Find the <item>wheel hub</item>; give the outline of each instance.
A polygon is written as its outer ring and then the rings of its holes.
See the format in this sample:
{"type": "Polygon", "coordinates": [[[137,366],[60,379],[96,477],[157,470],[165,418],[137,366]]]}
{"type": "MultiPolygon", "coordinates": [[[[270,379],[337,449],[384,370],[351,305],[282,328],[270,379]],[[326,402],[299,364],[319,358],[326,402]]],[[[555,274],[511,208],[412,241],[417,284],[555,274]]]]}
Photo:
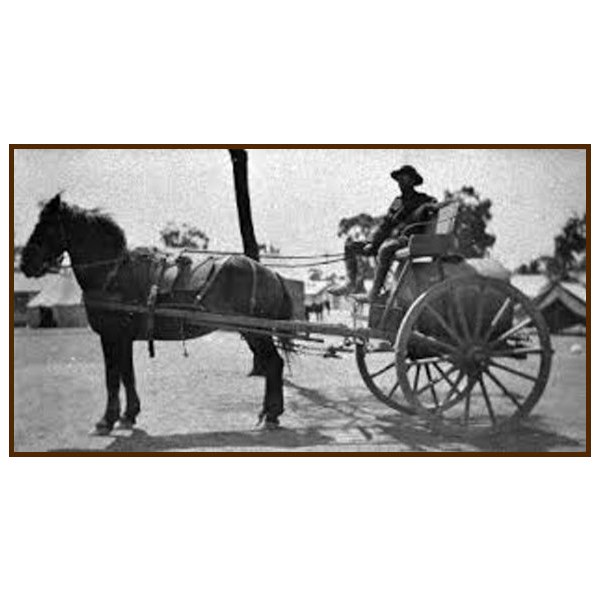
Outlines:
{"type": "Polygon", "coordinates": [[[461,368],[470,376],[477,376],[487,367],[489,359],[488,355],[484,348],[476,345],[463,348],[463,351],[459,363],[461,368]]]}

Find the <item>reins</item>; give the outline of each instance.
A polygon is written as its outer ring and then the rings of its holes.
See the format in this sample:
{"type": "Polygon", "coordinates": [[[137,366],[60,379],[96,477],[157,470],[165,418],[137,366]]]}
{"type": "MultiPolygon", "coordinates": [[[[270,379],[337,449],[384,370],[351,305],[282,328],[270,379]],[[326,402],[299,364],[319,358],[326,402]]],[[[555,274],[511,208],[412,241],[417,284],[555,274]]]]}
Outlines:
{"type": "MultiPolygon", "coordinates": [[[[266,260],[305,260],[321,258],[326,258],[326,260],[306,263],[287,263],[282,264],[267,262],[263,263],[266,267],[297,269],[328,265],[343,262],[343,257],[338,258],[339,255],[316,255],[312,256],[273,256],[265,257],[266,260]]],[[[73,263],[60,268],[71,269],[77,268],[84,269],[93,268],[97,266],[104,266],[118,263],[124,258],[121,256],[116,258],[112,259],[82,263],[73,263]]],[[[223,252],[196,251],[186,250],[180,254],[190,253],[217,256],[236,256],[234,255],[244,256],[240,253],[223,252]]]]}
{"type": "Polygon", "coordinates": [[[64,269],[71,269],[78,268],[83,269],[92,268],[98,266],[103,266],[117,263],[123,260],[123,255],[113,259],[109,259],[100,261],[96,261],[85,263],[73,263],[60,268],[64,269]]]}

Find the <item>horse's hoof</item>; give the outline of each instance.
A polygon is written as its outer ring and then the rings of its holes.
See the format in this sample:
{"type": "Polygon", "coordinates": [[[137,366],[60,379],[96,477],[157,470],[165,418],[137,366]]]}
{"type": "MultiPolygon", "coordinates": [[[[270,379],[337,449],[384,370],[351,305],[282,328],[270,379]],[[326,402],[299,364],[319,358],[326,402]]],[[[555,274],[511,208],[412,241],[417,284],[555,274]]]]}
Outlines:
{"type": "Polygon", "coordinates": [[[270,421],[266,421],[264,425],[264,429],[268,431],[275,431],[281,429],[281,427],[278,419],[270,421]]]}
{"type": "Polygon", "coordinates": [[[104,437],[109,435],[112,431],[113,427],[105,423],[98,423],[90,433],[90,435],[100,437],[104,437]]]}
{"type": "Polygon", "coordinates": [[[135,419],[134,419],[127,417],[122,417],[117,423],[115,428],[119,430],[124,430],[128,431],[133,429],[135,424],[135,419]]]}

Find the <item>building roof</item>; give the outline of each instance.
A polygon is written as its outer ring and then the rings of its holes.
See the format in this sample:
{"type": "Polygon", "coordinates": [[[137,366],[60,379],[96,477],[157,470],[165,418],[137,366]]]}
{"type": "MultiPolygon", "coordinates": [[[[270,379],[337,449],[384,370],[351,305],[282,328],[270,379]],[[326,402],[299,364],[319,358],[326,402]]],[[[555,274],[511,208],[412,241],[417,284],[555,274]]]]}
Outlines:
{"type": "Polygon", "coordinates": [[[82,291],[77,282],[71,269],[62,269],[60,274],[55,276],[51,281],[46,282],[41,292],[34,297],[28,304],[28,308],[56,306],[76,306],[82,304],[82,291]]]}
{"type": "Polygon", "coordinates": [[[581,301],[585,303],[587,302],[587,290],[585,286],[580,283],[562,282],[561,285],[563,288],[573,296],[577,298],[581,301]]]}
{"type": "Polygon", "coordinates": [[[547,307],[558,301],[566,307],[573,313],[585,320],[586,314],[586,301],[585,288],[577,284],[558,282],[548,287],[541,296],[536,299],[536,303],[542,312],[547,307]]]}
{"type": "Polygon", "coordinates": [[[58,277],[58,274],[48,274],[40,278],[27,278],[21,271],[14,271],[13,280],[14,287],[13,288],[14,293],[22,293],[37,294],[51,281],[58,277]]]}
{"type": "Polygon", "coordinates": [[[511,284],[531,299],[536,298],[550,285],[549,279],[544,275],[512,275],[510,280],[511,284]]]}
{"type": "Polygon", "coordinates": [[[570,282],[562,281],[552,282],[544,275],[513,275],[511,278],[512,285],[521,291],[534,301],[542,309],[548,306],[558,300],[575,313],[585,316],[587,297],[586,289],[585,285],[579,282],[570,282]]]}

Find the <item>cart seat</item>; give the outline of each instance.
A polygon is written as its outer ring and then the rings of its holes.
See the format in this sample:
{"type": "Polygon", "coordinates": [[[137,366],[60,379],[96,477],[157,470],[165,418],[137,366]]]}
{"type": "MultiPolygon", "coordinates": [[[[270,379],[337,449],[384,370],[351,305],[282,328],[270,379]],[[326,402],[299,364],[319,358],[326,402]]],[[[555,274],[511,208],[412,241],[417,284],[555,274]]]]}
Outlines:
{"type": "Polygon", "coordinates": [[[451,202],[443,203],[440,207],[436,218],[429,225],[429,231],[424,234],[417,234],[410,236],[407,247],[401,249],[396,252],[395,257],[398,260],[404,260],[410,258],[418,258],[429,257],[433,258],[447,255],[456,254],[458,248],[458,244],[454,233],[454,229],[459,207],[459,202],[453,201],[451,202]]]}
{"type": "Polygon", "coordinates": [[[422,235],[414,235],[410,238],[408,246],[396,252],[394,257],[398,260],[404,260],[409,258],[438,257],[444,256],[456,253],[458,248],[457,242],[455,236],[451,235],[430,235],[424,234],[422,235]]]}

